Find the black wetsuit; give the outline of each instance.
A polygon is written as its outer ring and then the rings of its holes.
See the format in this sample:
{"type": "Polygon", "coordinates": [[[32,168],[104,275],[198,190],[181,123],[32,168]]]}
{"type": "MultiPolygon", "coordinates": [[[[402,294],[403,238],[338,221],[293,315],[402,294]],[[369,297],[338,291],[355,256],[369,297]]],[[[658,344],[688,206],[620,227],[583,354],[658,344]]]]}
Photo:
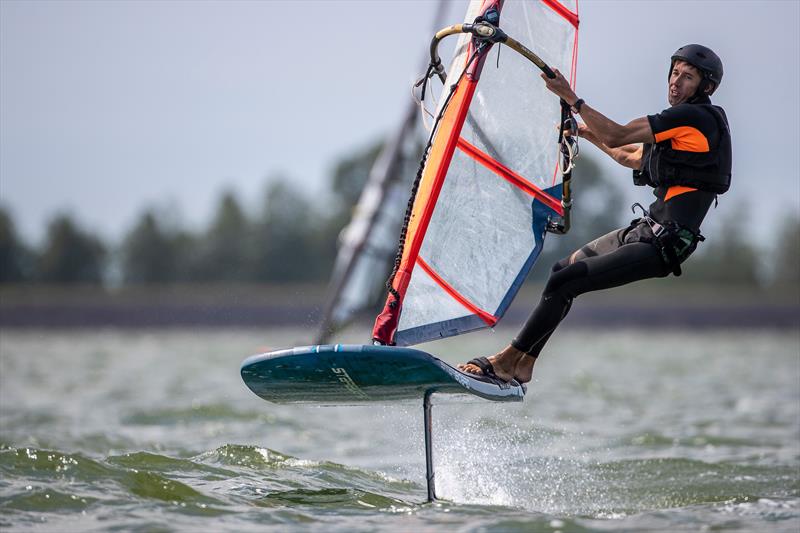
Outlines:
{"type": "MultiPolygon", "coordinates": [[[[587,244],[554,265],[540,302],[517,337],[511,343],[513,347],[534,356],[538,355],[552,333],[567,314],[574,298],[583,293],[620,286],[639,280],[666,276],[675,269],[665,258],[661,248],[654,243],[652,228],[645,219],[639,219],[628,226],[613,231],[587,244]]],[[[693,104],[710,104],[708,97],[701,97],[692,104],[686,103],[677,105],[658,114],[647,116],[657,144],[663,143],[676,150],[692,152],[705,152],[719,147],[722,133],[719,123],[706,107],[693,104]]],[[[648,209],[651,219],[660,223],[673,223],[699,235],[700,225],[716,196],[714,193],[681,186],[653,188],[656,199],[648,209]]],[[[696,243],[678,259],[681,263],[694,250],[696,243]]]]}

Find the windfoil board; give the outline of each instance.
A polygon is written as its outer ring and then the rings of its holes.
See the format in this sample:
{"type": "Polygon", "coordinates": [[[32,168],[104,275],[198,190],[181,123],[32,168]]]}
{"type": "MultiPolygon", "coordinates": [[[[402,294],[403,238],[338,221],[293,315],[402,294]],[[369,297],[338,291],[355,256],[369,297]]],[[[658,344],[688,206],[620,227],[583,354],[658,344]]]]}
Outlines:
{"type": "Polygon", "coordinates": [[[515,381],[491,383],[474,378],[432,355],[417,349],[386,346],[334,344],[305,346],[251,356],[242,363],[241,375],[246,385],[262,399],[275,403],[349,404],[367,402],[418,399],[429,393],[468,394],[495,401],[523,401],[526,388],[515,381]]]}

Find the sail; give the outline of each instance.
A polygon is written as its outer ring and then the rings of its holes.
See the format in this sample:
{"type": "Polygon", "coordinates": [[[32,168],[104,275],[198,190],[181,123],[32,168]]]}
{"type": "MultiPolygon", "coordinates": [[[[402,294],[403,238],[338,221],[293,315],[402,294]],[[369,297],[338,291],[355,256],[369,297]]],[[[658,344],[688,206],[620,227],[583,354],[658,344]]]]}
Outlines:
{"type": "MultiPolygon", "coordinates": [[[[375,339],[386,344],[409,345],[496,325],[506,311],[542,249],[549,218],[561,215],[561,174],[558,170],[559,149],[556,139],[560,115],[559,99],[547,90],[537,71],[526,58],[499,44],[480,46],[467,32],[460,37],[440,100],[440,115],[414,199],[389,297],[372,333],[375,339]]],[[[499,28],[561,72],[574,86],[578,28],[577,1],[533,1],[473,0],[465,19],[468,23],[493,8],[499,12],[499,28]]]]}

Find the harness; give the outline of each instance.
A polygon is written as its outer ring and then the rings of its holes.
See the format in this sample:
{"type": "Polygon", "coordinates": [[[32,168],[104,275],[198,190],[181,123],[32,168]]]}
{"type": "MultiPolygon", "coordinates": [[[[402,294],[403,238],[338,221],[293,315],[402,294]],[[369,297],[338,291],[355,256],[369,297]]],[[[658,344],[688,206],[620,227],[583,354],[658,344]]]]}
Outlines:
{"type": "Polygon", "coordinates": [[[634,185],[658,187],[685,186],[716,194],[723,194],[729,189],[731,181],[731,139],[728,125],[723,110],[710,104],[697,104],[709,111],[717,123],[720,133],[720,137],[717,148],[704,152],[691,152],[673,149],[669,140],[654,144],[644,144],[642,169],[633,171],[634,185]]]}
{"type": "Polygon", "coordinates": [[[631,208],[634,214],[637,207],[642,210],[643,217],[631,221],[631,231],[635,231],[636,227],[645,224],[651,229],[652,237],[638,233],[636,241],[649,243],[657,248],[665,264],[676,277],[682,275],[681,263],[686,260],[696,248],[699,242],[704,241],[705,237],[696,232],[673,221],[668,221],[661,223],[652,218],[647,210],[640,203],[634,203],[631,208]]]}

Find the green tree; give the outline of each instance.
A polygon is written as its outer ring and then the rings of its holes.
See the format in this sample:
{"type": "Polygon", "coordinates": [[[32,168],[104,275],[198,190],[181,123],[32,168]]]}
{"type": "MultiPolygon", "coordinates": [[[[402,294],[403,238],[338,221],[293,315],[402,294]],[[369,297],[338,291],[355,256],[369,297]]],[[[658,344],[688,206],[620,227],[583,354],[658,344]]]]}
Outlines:
{"type": "Polygon", "coordinates": [[[10,213],[0,206],[0,283],[12,283],[30,281],[33,260],[33,256],[26,246],[20,242],[10,213]]]}
{"type": "Polygon", "coordinates": [[[103,271],[106,249],[98,238],[83,231],[75,224],[69,215],[62,214],[56,216],[48,226],[46,242],[38,263],[38,278],[42,281],[52,283],[101,283],[103,276],[103,271]]]}
{"type": "Polygon", "coordinates": [[[123,280],[127,283],[162,283],[176,280],[177,274],[179,249],[174,237],[168,234],[159,222],[157,214],[152,210],[146,210],[142,215],[137,224],[124,240],[122,251],[122,262],[123,280]]]}
{"type": "Polygon", "coordinates": [[[335,248],[335,239],[324,232],[322,217],[317,214],[318,207],[314,206],[294,188],[283,180],[275,180],[268,186],[265,196],[264,210],[252,244],[257,253],[257,279],[261,281],[297,281],[326,279],[332,265],[335,248]]]}
{"type": "Polygon", "coordinates": [[[708,241],[700,243],[696,255],[688,260],[684,269],[686,281],[707,282],[731,285],[756,285],[758,281],[758,250],[750,241],[750,234],[747,229],[749,208],[742,203],[732,209],[723,219],[719,233],[708,235],[708,241]]]}
{"type": "MultiPolygon", "coordinates": [[[[249,245],[251,240],[252,226],[233,193],[227,190],[220,200],[214,218],[204,236],[191,246],[193,259],[189,259],[188,274],[192,279],[200,281],[247,281],[253,278],[253,254],[249,245]]],[[[190,243],[184,241],[185,245],[190,243]]]]}
{"type": "Polygon", "coordinates": [[[775,256],[775,270],[773,282],[777,284],[797,287],[800,283],[800,217],[796,214],[792,214],[785,217],[783,222],[780,225],[779,235],[775,244],[776,248],[775,256]]]}

